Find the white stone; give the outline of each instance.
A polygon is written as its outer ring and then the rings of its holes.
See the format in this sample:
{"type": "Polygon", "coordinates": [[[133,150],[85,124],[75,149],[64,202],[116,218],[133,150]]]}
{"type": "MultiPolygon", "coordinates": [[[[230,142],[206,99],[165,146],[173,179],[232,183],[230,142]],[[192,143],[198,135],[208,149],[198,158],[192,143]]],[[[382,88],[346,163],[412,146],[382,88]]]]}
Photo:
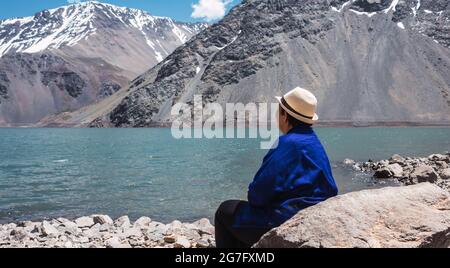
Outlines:
{"type": "Polygon", "coordinates": [[[55,236],[59,233],[57,229],[47,221],[43,221],[40,229],[42,234],[46,236],[55,236]]]}
{"type": "Polygon", "coordinates": [[[67,241],[66,243],[65,241],[64,247],[67,248],[73,248],[73,243],[71,241],[67,241]]]}
{"type": "Polygon", "coordinates": [[[191,244],[189,240],[187,238],[183,237],[178,237],[175,242],[173,246],[175,247],[173,248],[191,248],[191,244]]]}
{"type": "Polygon", "coordinates": [[[77,219],[76,218],[75,222],[79,228],[91,227],[95,224],[93,219],[90,217],[81,217],[77,219]]]}
{"type": "Polygon", "coordinates": [[[393,175],[393,177],[398,178],[402,177],[403,173],[403,169],[399,164],[395,163],[396,164],[392,164],[387,167],[391,172],[393,175]]]}
{"type": "Polygon", "coordinates": [[[109,248],[131,248],[131,247],[128,242],[126,242],[122,243],[119,239],[118,237],[113,237],[109,239],[105,242],[106,247],[109,248]]]}
{"type": "Polygon", "coordinates": [[[71,234],[77,234],[81,232],[81,229],[79,229],[77,224],[73,222],[69,221],[65,222],[62,225],[65,232],[71,234]]]}
{"type": "Polygon", "coordinates": [[[128,238],[135,237],[139,237],[143,236],[143,234],[141,230],[137,228],[130,228],[126,230],[125,231],[122,235],[124,237],[128,238]]]}
{"type": "Polygon", "coordinates": [[[148,228],[151,222],[152,222],[151,218],[147,217],[143,217],[139,218],[134,224],[134,227],[143,228],[148,228]]]}
{"type": "Polygon", "coordinates": [[[355,161],[351,159],[346,159],[343,161],[344,165],[346,165],[351,166],[355,164],[355,161]]]}
{"type": "Polygon", "coordinates": [[[208,219],[204,218],[192,223],[192,224],[198,228],[201,232],[202,233],[211,234],[209,235],[214,235],[215,231],[214,227],[208,219]]]}
{"type": "Polygon", "coordinates": [[[128,216],[123,216],[119,218],[114,221],[114,225],[117,227],[120,227],[131,226],[130,220],[128,216]]]}

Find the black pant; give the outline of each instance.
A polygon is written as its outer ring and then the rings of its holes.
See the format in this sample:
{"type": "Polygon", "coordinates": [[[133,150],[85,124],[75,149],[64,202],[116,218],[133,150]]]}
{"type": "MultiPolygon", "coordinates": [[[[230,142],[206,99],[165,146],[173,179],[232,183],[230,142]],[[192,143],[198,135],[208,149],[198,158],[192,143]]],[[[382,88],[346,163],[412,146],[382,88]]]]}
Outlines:
{"type": "Polygon", "coordinates": [[[234,217],[239,208],[240,205],[248,202],[245,201],[230,200],[221,204],[216,213],[215,218],[215,226],[216,248],[248,248],[252,247],[255,243],[259,241],[262,236],[270,230],[266,228],[253,229],[245,228],[234,228],[233,225],[234,221],[234,217]]]}

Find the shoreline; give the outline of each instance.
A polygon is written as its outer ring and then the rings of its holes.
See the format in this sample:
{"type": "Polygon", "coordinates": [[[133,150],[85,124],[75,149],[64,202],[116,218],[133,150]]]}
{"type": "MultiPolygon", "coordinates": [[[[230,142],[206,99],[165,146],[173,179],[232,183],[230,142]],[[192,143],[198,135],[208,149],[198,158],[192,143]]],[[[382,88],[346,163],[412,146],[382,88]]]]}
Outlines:
{"type": "MultiPolygon", "coordinates": [[[[424,127],[450,127],[450,122],[444,121],[428,122],[430,121],[359,121],[351,121],[343,120],[341,121],[320,121],[313,127],[324,128],[376,128],[380,127],[393,128],[424,127]]],[[[18,124],[0,125],[0,129],[16,128],[21,129],[21,128],[26,129],[41,128],[45,129],[60,128],[89,129],[90,127],[86,125],[82,125],[78,123],[69,124],[59,123],[42,124],[38,123],[22,124],[18,124]]],[[[137,129],[142,128],[171,128],[172,122],[166,123],[152,123],[146,127],[136,127],[137,129]]],[[[248,128],[248,124],[238,122],[236,128],[248,128]]],[[[128,127],[115,128],[117,127],[100,127],[103,129],[117,129],[126,128],[128,127]]]]}
{"type": "Polygon", "coordinates": [[[397,181],[402,185],[407,186],[427,182],[434,184],[447,191],[450,192],[450,152],[446,152],[442,154],[434,154],[423,157],[406,157],[396,154],[388,159],[377,161],[370,160],[366,162],[359,162],[349,159],[344,160],[344,165],[351,166],[355,171],[367,173],[373,173],[373,178],[380,181],[388,179],[393,179],[397,181]]]}

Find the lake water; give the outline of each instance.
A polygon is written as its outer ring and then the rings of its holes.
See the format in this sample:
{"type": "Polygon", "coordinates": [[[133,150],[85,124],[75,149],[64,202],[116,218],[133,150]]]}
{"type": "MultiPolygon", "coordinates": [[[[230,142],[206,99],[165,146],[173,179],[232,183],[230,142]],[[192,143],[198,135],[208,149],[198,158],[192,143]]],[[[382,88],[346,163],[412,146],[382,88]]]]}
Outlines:
{"type": "MultiPolygon", "coordinates": [[[[176,219],[188,221],[204,217],[212,218],[215,210],[223,200],[245,198],[247,188],[267,151],[259,150],[259,140],[245,139],[195,139],[173,140],[169,129],[0,129],[0,223],[23,220],[35,220],[62,216],[70,218],[99,213],[115,217],[126,215],[134,218],[145,215],[159,221],[168,222],[176,219]]],[[[316,130],[328,152],[341,193],[390,185],[395,182],[376,183],[369,175],[360,174],[341,164],[344,159],[349,158],[361,161],[385,159],[396,153],[412,156],[422,156],[450,151],[450,128],[320,128],[316,130]]]]}

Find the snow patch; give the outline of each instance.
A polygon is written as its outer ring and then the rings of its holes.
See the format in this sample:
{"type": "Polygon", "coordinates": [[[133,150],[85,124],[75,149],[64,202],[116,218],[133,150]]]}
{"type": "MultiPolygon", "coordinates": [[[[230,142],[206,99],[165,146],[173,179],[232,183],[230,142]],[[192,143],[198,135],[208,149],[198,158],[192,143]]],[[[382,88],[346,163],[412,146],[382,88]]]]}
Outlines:
{"type": "Polygon", "coordinates": [[[33,21],[33,17],[25,17],[21,18],[16,18],[4,20],[4,21],[0,23],[3,25],[12,25],[18,23],[19,25],[23,25],[28,23],[32,21],[33,21]]]}
{"type": "Polygon", "coordinates": [[[417,13],[421,6],[421,0],[418,0],[417,3],[416,7],[412,8],[413,14],[415,18],[417,14],[417,13]]]}
{"type": "Polygon", "coordinates": [[[348,9],[352,12],[358,15],[365,15],[369,17],[369,18],[377,14],[376,12],[370,12],[372,13],[366,12],[362,12],[351,9],[348,9]]]}
{"type": "Polygon", "coordinates": [[[402,22],[398,22],[397,25],[398,27],[404,30],[405,30],[405,27],[403,23],[402,22]]]}
{"type": "Polygon", "coordinates": [[[386,14],[390,12],[392,9],[392,11],[396,11],[396,8],[400,0],[393,0],[391,4],[388,8],[384,10],[384,14],[385,12],[386,14]]]}
{"type": "Polygon", "coordinates": [[[217,49],[220,50],[222,50],[224,49],[235,42],[240,34],[242,33],[241,29],[238,33],[238,35],[237,35],[233,38],[231,42],[226,45],[222,47],[213,46],[217,49]]]}
{"type": "Polygon", "coordinates": [[[176,26],[177,25],[172,24],[172,32],[175,34],[182,44],[186,43],[188,40],[187,35],[186,37],[186,33],[185,35],[182,30],[176,26]]]}
{"type": "Polygon", "coordinates": [[[350,5],[353,1],[354,0],[351,0],[345,3],[338,9],[336,7],[332,7],[331,9],[336,12],[340,12],[339,13],[343,11],[346,6],[350,5]]]}
{"type": "Polygon", "coordinates": [[[155,51],[155,57],[158,63],[162,62],[164,58],[161,54],[160,52],[155,51]]]}

